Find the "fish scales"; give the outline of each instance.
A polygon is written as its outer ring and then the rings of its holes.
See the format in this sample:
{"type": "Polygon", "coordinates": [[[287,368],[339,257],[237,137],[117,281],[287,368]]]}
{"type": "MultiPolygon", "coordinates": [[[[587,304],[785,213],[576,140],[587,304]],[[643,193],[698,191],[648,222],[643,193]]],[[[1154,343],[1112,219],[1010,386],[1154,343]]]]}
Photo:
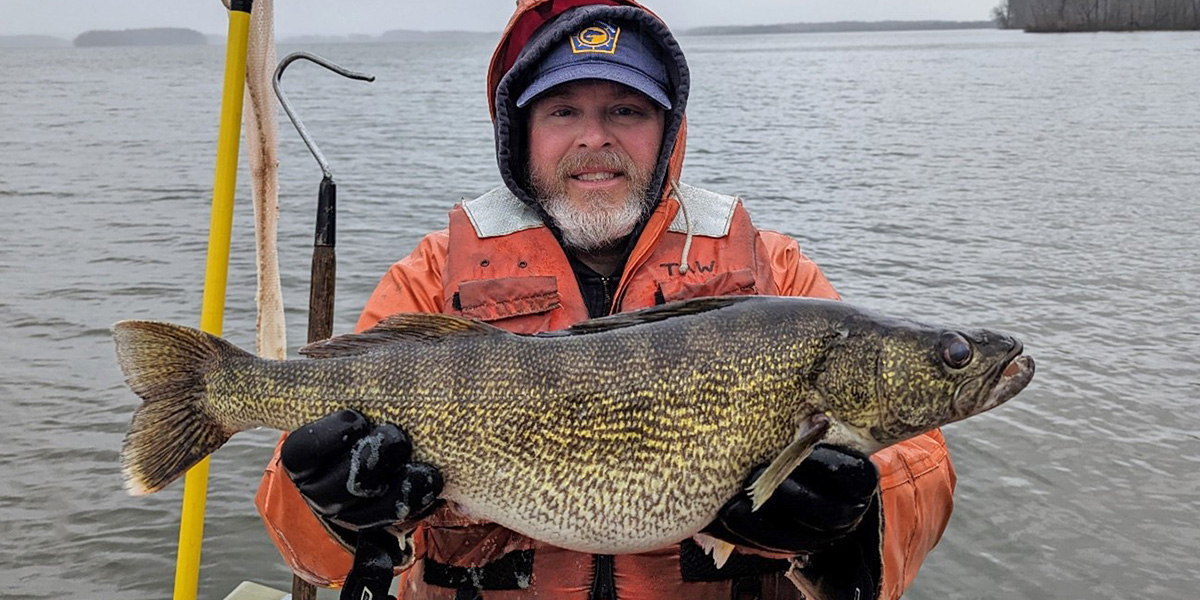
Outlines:
{"type": "MultiPolygon", "coordinates": [[[[317,360],[268,361],[251,356],[212,336],[187,334],[210,348],[188,351],[188,357],[204,356],[198,381],[184,393],[200,398],[202,417],[217,421],[224,437],[256,425],[290,431],[339,409],[354,408],[376,422],[397,423],[412,436],[415,458],[438,466],[447,482],[442,495],[473,517],[498,523],[541,541],[584,552],[623,553],[656,549],[698,532],[741,487],[754,466],[772,462],[769,472],[787,474],[819,438],[868,452],[973,413],[975,405],[955,413],[955,390],[977,382],[979,408],[1003,383],[1032,376],[1032,361],[1019,362],[1018,373],[1001,374],[1020,355],[1019,342],[996,333],[977,334],[978,369],[946,369],[940,354],[948,330],[885,318],[842,303],[785,298],[728,298],[685,302],[590,322],[559,335],[521,336],[445,315],[402,315],[361,336],[345,336],[310,348],[317,360]],[[928,407],[924,414],[910,406],[916,396],[928,407]]],[[[137,366],[136,339],[151,329],[163,344],[180,335],[178,325],[116,325],[119,359],[133,388],[147,400],[142,411],[156,402],[145,381],[160,377],[164,360],[160,350],[137,366]]],[[[134,491],[153,491],[170,481],[170,472],[144,477],[139,465],[158,453],[147,439],[152,425],[136,416],[123,455],[134,491]]],[[[212,434],[199,439],[212,446],[212,434]]],[[[974,339],[955,332],[955,340],[974,339]]]]}
{"type": "Polygon", "coordinates": [[[802,355],[779,353],[773,360],[781,369],[763,369],[760,359],[702,352],[720,330],[703,324],[647,337],[617,332],[597,346],[580,339],[566,340],[505,336],[486,341],[460,340],[427,349],[400,347],[370,357],[326,359],[292,367],[242,356],[244,364],[217,371],[232,380],[214,379],[212,396],[231,399],[224,409],[231,417],[289,430],[340,408],[357,407],[375,421],[402,423],[413,439],[417,459],[441,465],[448,485],[444,496],[451,500],[522,496],[528,506],[506,500],[471,507],[472,514],[488,520],[511,521],[516,510],[546,537],[574,523],[572,535],[599,542],[612,537],[613,527],[655,530],[657,522],[698,529],[711,514],[682,515],[678,509],[689,504],[657,502],[685,477],[684,490],[713,496],[710,505],[734,495],[746,470],[769,460],[795,429],[801,415],[772,397],[799,393],[794,378],[774,377],[802,355]],[[610,506],[639,507],[654,504],[654,510],[631,509],[605,519],[610,506]],[[737,444],[721,429],[758,433],[737,444]],[[514,362],[524,378],[538,383],[531,385],[513,379],[514,362]],[[382,392],[397,389],[409,390],[399,401],[382,392]],[[336,387],[341,400],[313,402],[312,398],[331,398],[336,387]],[[258,383],[248,383],[246,374],[259,369],[258,383]],[[555,361],[546,361],[546,345],[554,346],[555,361]],[[248,414],[244,407],[262,405],[257,414],[248,414]],[[489,448],[488,460],[480,460],[480,448],[489,448]],[[264,391],[255,397],[249,391],[256,387],[264,391]],[[630,376],[615,380],[617,371],[630,376]],[[745,422],[753,414],[759,423],[745,422]],[[725,452],[712,453],[713,444],[725,452]]]}

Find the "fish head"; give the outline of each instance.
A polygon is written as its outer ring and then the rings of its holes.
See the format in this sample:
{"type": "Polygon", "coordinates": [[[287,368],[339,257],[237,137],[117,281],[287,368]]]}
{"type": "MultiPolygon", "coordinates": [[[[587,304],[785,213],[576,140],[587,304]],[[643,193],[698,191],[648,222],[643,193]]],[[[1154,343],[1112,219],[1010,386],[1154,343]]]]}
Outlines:
{"type": "Polygon", "coordinates": [[[825,364],[818,376],[818,384],[830,413],[843,427],[839,427],[849,444],[870,452],[992,409],[1012,398],[1029,384],[1034,374],[1034,360],[1023,353],[1023,344],[1014,336],[991,330],[955,330],[869,315],[853,315],[839,325],[839,343],[832,344],[825,364]]]}

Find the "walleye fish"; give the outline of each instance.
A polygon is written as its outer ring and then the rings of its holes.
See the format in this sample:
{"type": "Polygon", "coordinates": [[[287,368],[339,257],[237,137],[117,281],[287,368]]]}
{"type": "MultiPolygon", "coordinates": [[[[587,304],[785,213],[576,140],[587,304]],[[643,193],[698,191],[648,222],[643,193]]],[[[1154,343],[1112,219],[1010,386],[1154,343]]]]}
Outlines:
{"type": "Polygon", "coordinates": [[[840,302],[786,297],[723,297],[685,301],[585,322],[562,331],[532,336],[516,335],[476,321],[441,314],[397,314],[364,333],[341,336],[306,346],[301,353],[319,360],[266,361],[202,331],[161,322],[123,321],[113,326],[118,361],[132,390],[145,401],[135,413],[121,453],[127,490],[135,496],[158,491],[240,431],[256,427],[292,430],[339,409],[356,408],[375,422],[397,423],[411,435],[415,459],[437,465],[446,480],[442,496],[475,517],[496,523],[543,542],[581,552],[605,554],[637,553],[679,542],[708,525],[758,464],[771,465],[749,488],[756,509],[820,441],[869,452],[985,411],[1011,399],[1031,381],[1035,366],[1015,337],[987,330],[958,331],[883,316],[840,302]]]}

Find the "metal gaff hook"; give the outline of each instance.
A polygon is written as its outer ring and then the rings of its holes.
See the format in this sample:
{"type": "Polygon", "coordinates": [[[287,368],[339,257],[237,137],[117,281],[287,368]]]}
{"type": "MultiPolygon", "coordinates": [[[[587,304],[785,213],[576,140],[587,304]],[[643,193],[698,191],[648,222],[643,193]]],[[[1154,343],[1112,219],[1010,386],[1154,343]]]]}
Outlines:
{"type": "MultiPolygon", "coordinates": [[[[323,175],[318,197],[318,207],[310,286],[308,337],[309,343],[329,338],[332,333],[336,272],[335,240],[336,218],[336,186],[327,162],[287,99],[281,88],[280,82],[283,72],[290,63],[302,58],[318,64],[345,77],[371,82],[374,76],[349,71],[318,56],[305,52],[295,52],[285,57],[277,66],[273,78],[273,87],[277,97],[297,131],[321,168],[323,175]]],[[[403,558],[397,537],[382,528],[361,531],[355,544],[354,561],[339,598],[343,600],[359,600],[367,598],[387,598],[395,564],[403,558]]],[[[294,576],[293,596],[314,598],[316,594],[300,596],[296,593],[309,594],[308,586],[294,576]]]]}
{"type": "Polygon", "coordinates": [[[308,52],[299,51],[289,54],[279,62],[274,72],[272,83],[276,95],[293,125],[316,160],[322,171],[324,178],[332,180],[332,175],[328,164],[319,148],[312,139],[281,88],[281,78],[285,69],[293,62],[299,59],[306,59],[347,78],[370,82],[375,80],[375,76],[348,70],[321,57],[308,52]]]}
{"type": "Polygon", "coordinates": [[[303,58],[349,78],[374,82],[374,76],[349,71],[318,56],[305,52],[296,52],[287,56],[277,65],[273,78],[273,87],[277,97],[301,137],[322,170],[323,178],[320,184],[317,209],[309,308],[308,341],[313,342],[331,337],[332,331],[336,270],[335,244],[336,232],[336,185],[325,157],[312,139],[282,90],[280,85],[282,74],[288,65],[298,59],[303,58]]]}

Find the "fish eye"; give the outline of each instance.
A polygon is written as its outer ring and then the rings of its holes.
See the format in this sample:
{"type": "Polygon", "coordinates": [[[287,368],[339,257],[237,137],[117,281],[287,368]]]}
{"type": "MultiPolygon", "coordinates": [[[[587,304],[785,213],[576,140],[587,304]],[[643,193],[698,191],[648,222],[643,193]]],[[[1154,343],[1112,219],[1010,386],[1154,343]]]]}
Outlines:
{"type": "Polygon", "coordinates": [[[941,353],[942,359],[947,366],[953,369],[960,369],[966,367],[971,361],[973,357],[973,348],[969,342],[961,335],[956,333],[948,333],[943,335],[941,342],[941,353]]]}

